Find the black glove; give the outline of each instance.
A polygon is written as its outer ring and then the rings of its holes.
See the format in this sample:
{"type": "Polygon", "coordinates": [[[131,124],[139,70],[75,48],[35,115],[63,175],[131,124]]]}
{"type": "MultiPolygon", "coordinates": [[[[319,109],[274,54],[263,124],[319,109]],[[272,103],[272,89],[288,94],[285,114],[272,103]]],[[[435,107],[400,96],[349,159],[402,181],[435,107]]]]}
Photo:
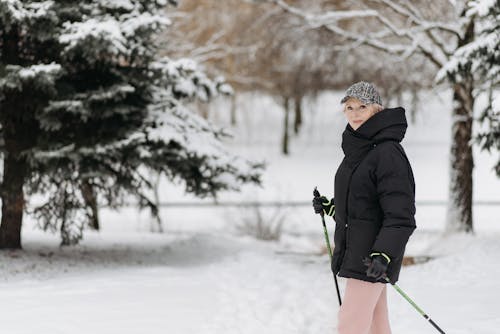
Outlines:
{"type": "Polygon", "coordinates": [[[367,267],[366,274],[368,277],[372,277],[378,280],[383,279],[386,275],[387,269],[390,262],[390,257],[383,253],[372,253],[369,258],[365,258],[363,261],[367,267]]]}
{"type": "Polygon", "coordinates": [[[332,200],[328,200],[325,196],[320,196],[318,197],[314,197],[312,201],[314,210],[316,214],[318,214],[322,213],[329,216],[333,216],[335,212],[335,206],[333,202],[333,197],[332,200]]]}

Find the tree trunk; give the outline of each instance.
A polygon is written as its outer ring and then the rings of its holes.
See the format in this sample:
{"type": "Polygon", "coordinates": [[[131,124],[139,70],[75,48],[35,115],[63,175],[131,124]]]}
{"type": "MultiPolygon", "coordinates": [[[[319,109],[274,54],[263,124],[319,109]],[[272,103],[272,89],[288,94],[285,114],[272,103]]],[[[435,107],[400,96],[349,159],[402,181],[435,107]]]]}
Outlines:
{"type": "Polygon", "coordinates": [[[295,110],[294,129],[294,133],[297,134],[299,133],[301,125],[302,125],[302,97],[300,96],[295,96],[294,101],[295,110]]]}
{"type": "Polygon", "coordinates": [[[4,169],[1,195],[2,199],[2,215],[0,227],[0,249],[21,249],[21,230],[23,217],[24,201],[23,185],[26,177],[27,168],[27,164],[25,160],[19,157],[19,155],[12,152],[7,152],[4,161],[4,169]]]}
{"type": "Polygon", "coordinates": [[[397,104],[398,106],[402,106],[403,104],[403,93],[402,91],[398,89],[396,92],[397,100],[397,104]]]}
{"type": "MultiPolygon", "coordinates": [[[[472,209],[473,189],[473,182],[472,175],[474,164],[473,159],[471,138],[472,132],[474,99],[473,94],[473,79],[471,73],[462,73],[460,82],[453,83],[453,103],[452,126],[452,144],[450,154],[450,179],[447,211],[446,218],[446,232],[462,232],[473,233],[472,209]]],[[[465,34],[459,40],[457,47],[458,48],[474,40],[474,22],[471,18],[465,30],[465,34]]],[[[462,16],[466,15],[464,10],[462,16]]]]}
{"type": "Polygon", "coordinates": [[[163,233],[164,231],[161,217],[159,212],[160,208],[160,200],[159,189],[161,178],[161,174],[157,173],[153,188],[154,202],[155,207],[156,206],[157,210],[152,210],[151,212],[153,219],[153,223],[151,226],[151,232],[156,232],[163,233]]]}
{"type": "Polygon", "coordinates": [[[467,82],[454,85],[453,104],[452,144],[450,154],[450,179],[449,194],[446,221],[446,228],[447,232],[473,232],[472,209],[473,185],[472,175],[474,164],[473,160],[472,147],[470,142],[472,133],[473,109],[474,99],[472,93],[473,88],[472,81],[467,82]]]}
{"type": "Polygon", "coordinates": [[[289,103],[290,99],[286,96],[284,99],[284,113],[285,111],[284,118],[283,130],[282,149],[282,153],[286,155],[290,154],[289,153],[289,110],[290,112],[289,103]]]}
{"type": "Polygon", "coordinates": [[[236,126],[237,122],[236,113],[237,104],[236,103],[236,93],[234,93],[231,97],[230,117],[230,122],[231,126],[236,126]]]}
{"type": "Polygon", "coordinates": [[[419,105],[420,100],[419,99],[419,95],[417,90],[415,89],[414,88],[411,92],[412,95],[411,100],[411,111],[410,113],[411,123],[414,124],[416,123],[416,118],[417,112],[419,105]]]}
{"type": "MultiPolygon", "coordinates": [[[[23,217],[24,201],[23,185],[27,176],[27,163],[25,159],[20,157],[20,152],[22,151],[24,143],[19,141],[17,136],[19,128],[28,133],[32,134],[28,124],[22,124],[23,120],[19,117],[16,119],[15,115],[22,115],[23,110],[15,102],[9,105],[3,104],[1,112],[5,152],[3,164],[4,168],[3,177],[0,193],[2,204],[2,215],[0,225],[0,249],[21,249],[21,230],[23,217]]],[[[19,45],[18,28],[14,24],[9,32],[3,36],[3,50],[2,48],[4,62],[8,64],[19,64],[19,45]]],[[[15,101],[15,97],[11,96],[11,100],[15,101]]]]}
{"type": "Polygon", "coordinates": [[[94,230],[99,231],[100,227],[98,212],[98,208],[96,195],[93,189],[88,180],[83,180],[81,186],[82,195],[86,205],[90,210],[91,214],[89,227],[94,230]]]}
{"type": "Polygon", "coordinates": [[[208,103],[204,102],[197,102],[198,110],[200,110],[201,115],[204,119],[208,119],[209,117],[209,108],[208,103]]]}

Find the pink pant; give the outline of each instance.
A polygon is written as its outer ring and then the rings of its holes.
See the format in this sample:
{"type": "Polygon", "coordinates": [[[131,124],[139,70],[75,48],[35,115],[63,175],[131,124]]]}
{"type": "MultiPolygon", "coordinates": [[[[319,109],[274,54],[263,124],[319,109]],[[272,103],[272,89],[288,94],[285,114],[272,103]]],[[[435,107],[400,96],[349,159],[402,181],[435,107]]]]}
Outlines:
{"type": "Polygon", "coordinates": [[[338,314],[338,334],[391,334],[391,331],[388,317],[387,296],[387,289],[385,284],[381,283],[372,283],[350,278],[348,278],[346,286],[344,298],[338,314]]]}

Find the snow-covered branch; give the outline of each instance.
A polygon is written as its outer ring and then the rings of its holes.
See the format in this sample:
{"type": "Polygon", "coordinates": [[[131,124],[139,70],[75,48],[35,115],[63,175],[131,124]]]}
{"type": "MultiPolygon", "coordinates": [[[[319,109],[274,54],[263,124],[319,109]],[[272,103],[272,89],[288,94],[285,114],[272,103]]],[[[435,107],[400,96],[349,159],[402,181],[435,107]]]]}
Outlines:
{"type": "Polygon", "coordinates": [[[351,42],[352,49],[361,45],[366,45],[385,52],[404,57],[408,57],[417,52],[422,54],[440,69],[453,51],[447,47],[440,34],[450,34],[457,37],[461,35],[461,21],[455,22],[446,22],[426,20],[412,4],[406,1],[400,3],[390,0],[372,0],[372,1],[389,9],[398,16],[400,20],[394,20],[378,9],[350,10],[329,11],[321,14],[310,13],[300,8],[295,7],[282,0],[267,0],[267,2],[275,4],[285,11],[302,19],[308,27],[315,28],[323,27],[351,42]],[[374,18],[386,28],[368,32],[355,32],[346,29],[339,25],[339,21],[347,19],[351,20],[361,18],[374,18]],[[393,37],[398,37],[400,40],[394,41],[393,37]]]}
{"type": "Polygon", "coordinates": [[[480,27],[476,38],[472,41],[455,50],[454,54],[449,60],[440,70],[436,76],[436,81],[441,81],[447,77],[452,77],[456,80],[460,80],[464,71],[468,73],[473,73],[479,76],[479,82],[488,82],[489,85],[500,85],[500,22],[498,18],[500,14],[499,0],[483,0],[481,1],[471,1],[466,16],[471,17],[478,16],[476,24],[480,27]]]}

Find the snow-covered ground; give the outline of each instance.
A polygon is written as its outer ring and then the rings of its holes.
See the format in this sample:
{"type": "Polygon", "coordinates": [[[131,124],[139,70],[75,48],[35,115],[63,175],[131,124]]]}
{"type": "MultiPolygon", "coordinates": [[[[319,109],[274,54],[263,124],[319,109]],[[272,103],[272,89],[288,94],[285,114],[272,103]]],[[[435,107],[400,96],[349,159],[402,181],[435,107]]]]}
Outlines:
{"type": "MultiPolygon", "coordinates": [[[[53,240],[33,233],[25,238],[25,251],[1,254],[3,281],[0,285],[0,319],[4,333],[183,333],[335,333],[337,304],[334,287],[327,256],[321,254],[321,234],[302,236],[294,250],[292,236],[276,244],[219,231],[210,232],[179,232],[159,235],[140,232],[89,234],[82,245],[70,249],[58,250],[53,240]]],[[[500,233],[481,233],[475,237],[459,236],[428,244],[426,253],[440,257],[427,263],[403,268],[399,284],[447,333],[479,334],[498,333],[500,326],[499,276],[500,272],[500,233]]],[[[434,332],[433,328],[404,300],[393,290],[389,288],[390,315],[394,333],[417,334],[434,332]]],[[[339,279],[342,292],[345,279],[339,279]]]]}
{"type": "MultiPolygon", "coordinates": [[[[128,207],[117,213],[104,210],[101,217],[103,226],[101,233],[88,233],[80,246],[59,249],[58,237],[35,230],[30,220],[23,229],[24,251],[0,252],[0,327],[2,333],[17,334],[26,333],[176,333],[261,333],[280,334],[335,333],[337,305],[334,286],[324,245],[321,223],[309,207],[282,208],[278,211],[286,217],[281,239],[276,242],[259,241],[237,232],[243,221],[253,217],[249,208],[164,208],[161,212],[166,233],[148,233],[151,223],[149,215],[128,207]]],[[[476,235],[443,237],[445,207],[424,204],[429,200],[446,201],[448,181],[449,118],[447,106],[448,95],[442,94],[442,100],[430,98],[431,103],[417,118],[417,125],[411,125],[403,144],[413,165],[417,186],[417,221],[418,228],[408,244],[407,254],[434,257],[430,262],[403,268],[398,285],[448,333],[467,334],[500,334],[500,210],[498,206],[474,206],[476,235]]],[[[307,115],[302,135],[292,139],[290,157],[279,155],[279,140],[281,133],[281,113],[270,100],[258,97],[248,102],[246,112],[239,115],[243,125],[235,129],[236,142],[231,146],[242,153],[268,162],[263,188],[248,187],[240,194],[223,194],[220,200],[280,200],[309,201],[315,184],[324,194],[332,194],[333,174],[341,159],[340,136],[345,125],[338,107],[339,94],[321,96],[316,112],[307,115]]],[[[416,334],[436,332],[396,291],[390,288],[388,296],[393,333],[416,334]]],[[[500,200],[500,182],[491,169],[498,156],[491,156],[475,149],[474,200],[500,200]]],[[[181,187],[163,183],[160,190],[163,201],[191,201],[192,197],[184,195],[181,187]]],[[[265,220],[279,209],[261,209],[265,220]]],[[[212,114],[213,118],[224,123],[224,114],[212,114]]],[[[340,278],[342,292],[345,281],[340,278]]]]}

